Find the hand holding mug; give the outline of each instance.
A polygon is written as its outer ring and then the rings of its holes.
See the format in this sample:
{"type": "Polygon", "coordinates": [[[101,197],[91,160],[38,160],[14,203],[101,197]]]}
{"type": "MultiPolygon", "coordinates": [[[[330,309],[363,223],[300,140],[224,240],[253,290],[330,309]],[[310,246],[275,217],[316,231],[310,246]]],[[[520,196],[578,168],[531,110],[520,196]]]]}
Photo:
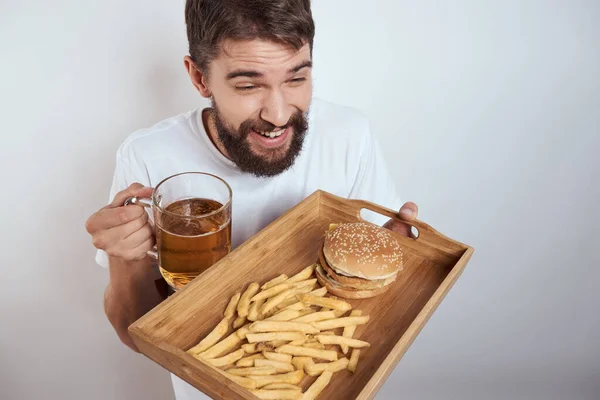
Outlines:
{"type": "Polygon", "coordinates": [[[153,231],[148,219],[148,215],[142,207],[136,207],[124,206],[127,199],[133,197],[150,197],[154,189],[145,187],[138,183],[134,183],[124,190],[116,194],[112,202],[89,217],[86,223],[86,230],[92,235],[92,242],[95,247],[106,252],[109,256],[118,257],[126,261],[133,261],[140,260],[146,257],[148,251],[152,249],[155,243],[153,231]]]}

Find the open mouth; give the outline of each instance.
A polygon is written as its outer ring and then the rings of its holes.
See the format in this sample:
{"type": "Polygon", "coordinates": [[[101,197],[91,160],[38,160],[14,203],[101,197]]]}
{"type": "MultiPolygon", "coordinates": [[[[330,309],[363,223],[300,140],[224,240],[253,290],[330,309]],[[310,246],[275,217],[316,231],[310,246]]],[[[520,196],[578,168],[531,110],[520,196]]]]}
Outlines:
{"type": "Polygon", "coordinates": [[[252,135],[260,145],[264,147],[271,148],[278,147],[285,143],[291,130],[289,127],[284,129],[279,128],[272,131],[258,131],[252,130],[252,135]]]}
{"type": "Polygon", "coordinates": [[[258,131],[254,131],[254,132],[266,137],[272,139],[279,136],[284,133],[285,129],[275,129],[277,130],[269,131],[263,131],[265,132],[258,131]]]}

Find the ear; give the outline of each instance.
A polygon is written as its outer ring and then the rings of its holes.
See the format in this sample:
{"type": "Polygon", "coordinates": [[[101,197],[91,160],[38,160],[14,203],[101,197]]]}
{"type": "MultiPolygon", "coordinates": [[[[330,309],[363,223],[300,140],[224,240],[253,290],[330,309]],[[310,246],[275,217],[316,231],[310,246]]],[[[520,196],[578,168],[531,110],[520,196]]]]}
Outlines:
{"type": "Polygon", "coordinates": [[[207,81],[207,74],[199,70],[194,62],[190,56],[184,56],[184,66],[190,77],[191,81],[194,86],[203,97],[208,98],[211,96],[211,92],[208,86],[207,81]]]}

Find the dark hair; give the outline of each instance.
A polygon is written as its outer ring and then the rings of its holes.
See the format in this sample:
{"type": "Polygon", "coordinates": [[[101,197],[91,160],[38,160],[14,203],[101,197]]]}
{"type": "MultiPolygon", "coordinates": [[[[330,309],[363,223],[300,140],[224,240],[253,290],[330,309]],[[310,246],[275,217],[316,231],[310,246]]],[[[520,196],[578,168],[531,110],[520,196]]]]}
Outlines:
{"type": "Polygon", "coordinates": [[[301,48],[304,43],[308,43],[312,54],[312,49],[315,29],[310,6],[310,0],[186,0],[185,17],[190,56],[200,70],[206,71],[210,61],[218,55],[222,43],[224,39],[240,40],[265,39],[280,43],[288,44],[297,49],[301,48]]]}

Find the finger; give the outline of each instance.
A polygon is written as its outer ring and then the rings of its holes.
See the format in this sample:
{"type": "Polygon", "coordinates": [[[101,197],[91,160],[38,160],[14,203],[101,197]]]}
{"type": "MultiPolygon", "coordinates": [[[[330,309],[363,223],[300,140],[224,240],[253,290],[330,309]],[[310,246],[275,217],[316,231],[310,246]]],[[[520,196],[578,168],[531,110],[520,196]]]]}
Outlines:
{"type": "Polygon", "coordinates": [[[153,237],[153,233],[149,225],[147,223],[138,230],[130,235],[119,243],[119,246],[127,251],[130,249],[133,249],[139,246],[145,242],[149,239],[153,237]]]}
{"type": "Polygon", "coordinates": [[[122,206],[128,198],[136,196],[137,197],[147,198],[151,197],[153,190],[152,188],[145,187],[139,183],[133,183],[126,189],[116,194],[115,197],[108,207],[112,207],[113,208],[122,206]]]}
{"type": "Polygon", "coordinates": [[[88,232],[92,233],[121,226],[131,222],[137,219],[142,218],[146,215],[146,221],[147,219],[147,214],[144,208],[142,207],[131,205],[133,206],[124,206],[116,208],[104,208],[97,212],[88,222],[87,226],[88,232]]]}
{"type": "Polygon", "coordinates": [[[125,224],[95,232],[92,237],[93,243],[96,248],[105,250],[110,254],[114,254],[113,249],[119,248],[119,243],[132,234],[140,229],[147,224],[148,216],[145,212],[141,217],[129,222],[125,224]]]}
{"type": "Polygon", "coordinates": [[[147,251],[152,249],[155,243],[154,238],[150,237],[138,246],[132,249],[125,253],[123,258],[130,260],[139,260],[144,259],[147,255],[147,251]]]}
{"type": "Polygon", "coordinates": [[[418,207],[415,203],[411,202],[406,202],[401,208],[399,214],[402,220],[410,221],[416,219],[418,215],[418,207]]]}
{"type": "Polygon", "coordinates": [[[411,226],[406,224],[399,221],[394,221],[393,225],[392,230],[404,236],[411,237],[412,233],[411,230],[411,226]]]}

